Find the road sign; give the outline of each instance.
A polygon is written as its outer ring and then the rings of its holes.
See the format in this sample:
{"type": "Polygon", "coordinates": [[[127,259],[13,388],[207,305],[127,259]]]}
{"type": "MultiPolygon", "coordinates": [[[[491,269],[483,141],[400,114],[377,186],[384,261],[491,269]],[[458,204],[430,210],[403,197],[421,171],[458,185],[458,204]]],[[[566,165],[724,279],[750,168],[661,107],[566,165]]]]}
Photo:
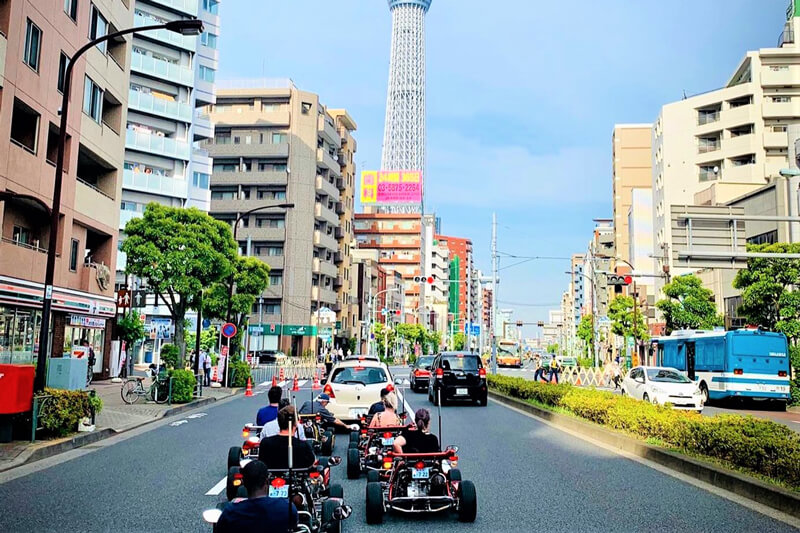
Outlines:
{"type": "Polygon", "coordinates": [[[203,329],[207,329],[210,327],[211,323],[210,319],[206,318],[207,319],[203,319],[202,324],[203,329]]]}
{"type": "Polygon", "coordinates": [[[117,292],[117,307],[122,308],[120,309],[130,308],[131,304],[131,297],[129,291],[126,289],[119,289],[117,292]]]}
{"type": "Polygon", "coordinates": [[[387,309],[385,308],[384,307],[381,311],[381,315],[386,316],[387,314],[387,309]]]}
{"type": "Polygon", "coordinates": [[[231,338],[237,334],[237,327],[232,323],[225,323],[221,329],[221,333],[223,337],[227,338],[231,338]]]}
{"type": "Polygon", "coordinates": [[[136,308],[142,308],[146,306],[147,298],[147,292],[143,290],[135,290],[131,292],[131,307],[136,308]]]}

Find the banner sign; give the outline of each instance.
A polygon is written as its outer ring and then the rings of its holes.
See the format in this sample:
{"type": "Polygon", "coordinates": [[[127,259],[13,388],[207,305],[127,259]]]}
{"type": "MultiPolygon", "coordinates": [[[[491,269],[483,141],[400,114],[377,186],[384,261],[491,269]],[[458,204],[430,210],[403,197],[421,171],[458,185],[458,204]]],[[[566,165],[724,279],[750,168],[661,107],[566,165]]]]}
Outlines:
{"type": "Polygon", "coordinates": [[[77,326],[87,328],[101,329],[105,328],[106,321],[105,319],[78,315],[70,315],[70,326],[77,326]]]}
{"type": "Polygon", "coordinates": [[[421,171],[415,170],[405,170],[401,171],[363,171],[361,178],[361,192],[360,199],[362,204],[381,204],[388,205],[411,204],[420,204],[422,200],[423,177],[421,171]]]}
{"type": "Polygon", "coordinates": [[[282,325],[282,335],[299,336],[317,336],[317,326],[301,325],[282,325]]]}

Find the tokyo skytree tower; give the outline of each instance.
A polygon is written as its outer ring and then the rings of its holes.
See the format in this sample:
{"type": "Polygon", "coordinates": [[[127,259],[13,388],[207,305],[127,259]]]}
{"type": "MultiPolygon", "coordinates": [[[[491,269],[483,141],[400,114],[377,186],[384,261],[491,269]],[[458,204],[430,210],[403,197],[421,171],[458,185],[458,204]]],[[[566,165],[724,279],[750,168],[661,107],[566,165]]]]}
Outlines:
{"type": "Polygon", "coordinates": [[[422,170],[424,181],[426,132],[425,121],[425,16],[433,0],[387,0],[392,14],[392,32],[390,65],[382,158],[382,170],[422,170]]]}

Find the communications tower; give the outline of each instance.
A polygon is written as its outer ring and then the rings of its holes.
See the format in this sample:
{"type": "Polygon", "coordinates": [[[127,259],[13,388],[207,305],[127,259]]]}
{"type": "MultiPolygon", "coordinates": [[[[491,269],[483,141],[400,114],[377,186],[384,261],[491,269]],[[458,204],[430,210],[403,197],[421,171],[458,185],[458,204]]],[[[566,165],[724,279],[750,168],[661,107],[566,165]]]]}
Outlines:
{"type": "Polygon", "coordinates": [[[425,16],[433,0],[387,0],[392,14],[392,31],[390,65],[381,169],[386,170],[421,170],[425,178],[425,73],[425,16]]]}

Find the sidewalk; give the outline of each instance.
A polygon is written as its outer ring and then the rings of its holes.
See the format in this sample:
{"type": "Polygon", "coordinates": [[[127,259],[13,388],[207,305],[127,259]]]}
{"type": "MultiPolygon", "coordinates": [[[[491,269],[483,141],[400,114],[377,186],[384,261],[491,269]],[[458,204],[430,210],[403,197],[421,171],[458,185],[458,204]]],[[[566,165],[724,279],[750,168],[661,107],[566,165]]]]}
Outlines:
{"type": "Polygon", "coordinates": [[[38,441],[34,443],[27,441],[14,441],[10,443],[0,443],[0,472],[73,449],[78,448],[131,429],[142,426],[151,422],[229,397],[237,393],[241,389],[221,388],[203,388],[203,397],[186,404],[156,404],[140,399],[136,404],[128,405],[123,402],[120,393],[122,384],[109,381],[94,382],[90,387],[103,400],[103,409],[97,416],[95,422],[95,431],[88,433],[80,433],[64,438],[38,441]]]}

